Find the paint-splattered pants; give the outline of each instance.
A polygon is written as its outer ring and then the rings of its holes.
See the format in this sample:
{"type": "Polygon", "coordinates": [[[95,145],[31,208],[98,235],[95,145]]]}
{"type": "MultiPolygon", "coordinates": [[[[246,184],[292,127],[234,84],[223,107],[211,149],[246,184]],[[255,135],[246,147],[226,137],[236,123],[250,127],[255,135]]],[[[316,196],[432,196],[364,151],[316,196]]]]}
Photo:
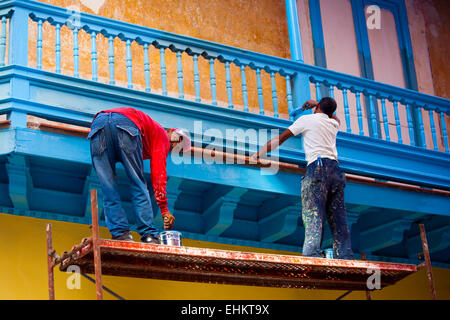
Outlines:
{"type": "Polygon", "coordinates": [[[346,218],[346,210],[344,200],[344,190],[346,181],[344,172],[340,169],[337,161],[325,158],[320,158],[306,167],[306,173],[302,181],[301,193],[302,201],[302,217],[305,229],[305,238],[303,248],[303,256],[318,257],[323,257],[321,249],[325,222],[325,217],[327,218],[333,237],[333,257],[339,259],[353,259],[353,253],[351,247],[351,241],[346,218]]]}

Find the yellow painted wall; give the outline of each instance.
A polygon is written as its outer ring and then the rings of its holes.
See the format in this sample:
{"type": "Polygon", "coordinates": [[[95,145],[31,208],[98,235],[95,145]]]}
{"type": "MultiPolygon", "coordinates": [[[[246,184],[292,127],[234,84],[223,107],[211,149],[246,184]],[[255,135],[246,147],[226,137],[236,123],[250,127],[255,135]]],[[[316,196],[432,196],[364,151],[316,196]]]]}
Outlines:
{"type": "MultiPolygon", "coordinates": [[[[48,222],[52,222],[53,232],[53,245],[58,255],[69,250],[74,245],[80,243],[82,238],[90,236],[89,228],[85,225],[4,214],[0,214],[0,299],[48,299],[46,249],[45,227],[48,222]]],[[[172,300],[185,299],[189,300],[206,299],[219,299],[223,300],[246,299],[266,300],[335,299],[346,291],[336,291],[270,288],[230,285],[223,285],[170,281],[103,276],[104,285],[126,299],[168,299],[172,300]]],[[[395,285],[371,294],[374,299],[429,299],[428,284],[425,271],[423,270],[402,280],[395,285]]],[[[81,289],[67,290],[66,283],[69,275],[55,268],[55,291],[56,299],[95,299],[95,284],[81,276],[81,289]]],[[[450,299],[450,269],[433,268],[438,299],[450,299]]],[[[189,246],[271,253],[290,254],[294,253],[210,243],[185,239],[182,244],[189,246]]],[[[353,292],[344,299],[365,299],[365,292],[353,292]]],[[[101,228],[100,235],[105,238],[109,238],[109,233],[105,228],[101,228]]],[[[104,299],[115,299],[111,294],[104,292],[104,299]]],[[[138,235],[134,233],[134,238],[138,240],[138,235]]]]}

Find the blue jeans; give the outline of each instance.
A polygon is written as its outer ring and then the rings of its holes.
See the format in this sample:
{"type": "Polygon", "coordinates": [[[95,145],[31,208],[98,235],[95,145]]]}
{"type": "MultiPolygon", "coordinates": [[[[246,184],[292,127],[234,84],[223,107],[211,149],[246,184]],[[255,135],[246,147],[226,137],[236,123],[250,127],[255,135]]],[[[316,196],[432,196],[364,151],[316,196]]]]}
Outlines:
{"type": "Polygon", "coordinates": [[[92,162],[100,183],[102,191],[106,224],[112,236],[117,237],[130,230],[127,216],[121,204],[120,196],[115,178],[115,163],[122,162],[130,182],[130,188],[135,217],[137,232],[142,236],[150,235],[157,236],[160,231],[154,227],[153,212],[150,197],[144,175],[142,149],[142,139],[140,131],[133,122],[123,115],[118,113],[100,113],[94,120],[91,126],[91,131],[89,135],[92,162]]]}
{"type": "Polygon", "coordinates": [[[344,190],[346,182],[345,173],[340,169],[337,161],[325,158],[319,158],[314,162],[307,166],[307,170],[302,182],[301,196],[302,200],[302,217],[305,228],[305,238],[303,248],[303,256],[318,257],[322,257],[321,247],[323,236],[324,226],[326,217],[330,226],[333,238],[333,257],[339,259],[353,259],[353,253],[351,247],[351,241],[346,218],[346,211],[344,199],[344,190]]]}

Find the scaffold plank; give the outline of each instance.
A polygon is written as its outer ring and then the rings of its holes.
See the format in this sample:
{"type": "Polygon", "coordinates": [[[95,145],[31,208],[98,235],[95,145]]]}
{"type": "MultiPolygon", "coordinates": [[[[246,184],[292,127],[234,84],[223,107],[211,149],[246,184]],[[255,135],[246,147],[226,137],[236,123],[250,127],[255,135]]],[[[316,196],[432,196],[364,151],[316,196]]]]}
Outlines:
{"type": "MultiPolygon", "coordinates": [[[[171,246],[112,240],[99,239],[98,243],[101,251],[101,266],[102,274],[129,277],[210,283],[273,287],[349,290],[367,290],[367,279],[376,272],[379,272],[380,288],[395,284],[396,282],[417,271],[417,266],[413,265],[359,260],[344,260],[247,252],[180,246],[171,246]]],[[[88,238],[83,240],[81,244],[74,246],[70,252],[65,253],[59,261],[61,271],[66,271],[70,265],[78,265],[82,273],[94,273],[94,265],[92,239],[88,238]]]]}

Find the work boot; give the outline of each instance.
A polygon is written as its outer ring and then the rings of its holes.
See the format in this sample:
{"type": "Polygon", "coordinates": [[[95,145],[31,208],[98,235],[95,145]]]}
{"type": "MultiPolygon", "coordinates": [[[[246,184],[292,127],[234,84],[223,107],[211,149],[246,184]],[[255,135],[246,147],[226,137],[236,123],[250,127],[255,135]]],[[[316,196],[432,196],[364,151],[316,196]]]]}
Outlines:
{"type": "Polygon", "coordinates": [[[112,240],[114,240],[129,241],[133,241],[133,239],[132,235],[130,231],[127,231],[123,233],[119,236],[115,237],[113,235],[112,240]]]}
{"type": "Polygon", "coordinates": [[[141,238],[141,242],[145,243],[160,244],[160,240],[156,237],[150,234],[148,235],[142,236],[141,238]]]}

